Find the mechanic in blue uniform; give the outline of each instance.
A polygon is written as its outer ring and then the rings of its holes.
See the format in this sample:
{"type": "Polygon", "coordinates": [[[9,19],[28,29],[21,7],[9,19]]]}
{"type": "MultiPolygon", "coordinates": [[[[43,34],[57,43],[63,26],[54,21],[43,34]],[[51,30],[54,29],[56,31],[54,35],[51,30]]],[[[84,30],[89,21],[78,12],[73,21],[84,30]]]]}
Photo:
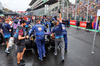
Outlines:
{"type": "Polygon", "coordinates": [[[44,21],[44,17],[41,22],[43,25],[44,21]]]}
{"type": "Polygon", "coordinates": [[[63,34],[65,45],[65,50],[67,53],[67,33],[66,28],[64,24],[62,24],[63,34]]]}
{"type": "Polygon", "coordinates": [[[39,53],[39,59],[42,61],[43,60],[43,57],[46,57],[46,55],[45,55],[46,51],[45,51],[45,32],[47,32],[46,28],[43,25],[42,26],[39,20],[36,21],[36,25],[33,26],[32,30],[29,32],[29,36],[34,30],[36,33],[35,35],[36,35],[36,44],[38,49],[38,53],[39,53]],[[46,31],[44,32],[44,31],[46,31]]]}
{"type": "MultiPolygon", "coordinates": [[[[65,45],[65,50],[67,53],[67,33],[66,28],[64,24],[62,24],[63,34],[65,45]]],[[[55,17],[54,20],[56,20],[55,17]]],[[[59,20],[58,18],[57,20],[59,20]]]]}
{"type": "Polygon", "coordinates": [[[40,21],[42,25],[42,19],[40,17],[40,21]]]}
{"type": "Polygon", "coordinates": [[[45,19],[44,26],[48,27],[47,26],[47,19],[45,19]]]}
{"type": "Polygon", "coordinates": [[[50,22],[46,23],[49,25],[49,30],[51,33],[51,23],[50,22]]]}
{"type": "Polygon", "coordinates": [[[60,43],[61,51],[61,61],[64,62],[65,58],[64,59],[65,49],[64,51],[65,47],[63,35],[62,22],[61,14],[60,10],[58,10],[59,14],[59,21],[55,21],[53,22],[54,26],[52,33],[52,38],[55,38],[55,50],[54,55],[55,55],[59,54],[57,53],[57,49],[60,43]],[[55,32],[55,37],[54,35],[55,32]]]}
{"type": "Polygon", "coordinates": [[[31,20],[27,20],[26,25],[25,27],[27,32],[26,31],[26,36],[28,34],[28,30],[31,22],[31,20]]]}
{"type": "Polygon", "coordinates": [[[31,21],[28,20],[25,27],[28,28],[26,27],[30,27],[29,26],[31,22],[31,21]]]}
{"type": "Polygon", "coordinates": [[[49,27],[49,32],[51,32],[51,23],[47,21],[49,20],[46,19],[44,25],[48,27],[49,27]]]}
{"type": "Polygon", "coordinates": [[[11,36],[11,28],[9,24],[9,19],[7,18],[6,17],[5,22],[2,26],[2,29],[3,33],[7,46],[5,52],[8,53],[9,53],[8,48],[9,50],[9,42],[8,44],[9,39],[11,36]]]}

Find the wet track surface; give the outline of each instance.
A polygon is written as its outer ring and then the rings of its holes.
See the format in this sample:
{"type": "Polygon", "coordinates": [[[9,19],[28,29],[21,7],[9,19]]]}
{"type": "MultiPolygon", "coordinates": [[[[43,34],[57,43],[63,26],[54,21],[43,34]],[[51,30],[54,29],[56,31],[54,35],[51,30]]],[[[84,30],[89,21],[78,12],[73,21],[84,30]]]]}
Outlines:
{"type": "MultiPolygon", "coordinates": [[[[54,56],[54,49],[46,49],[46,53],[47,51],[46,56],[48,57],[44,58],[45,59],[41,62],[38,58],[38,55],[36,51],[35,51],[32,53],[31,51],[27,50],[24,55],[24,58],[26,62],[25,61],[25,66],[100,66],[100,43],[99,45],[100,41],[100,34],[98,33],[97,32],[95,47],[95,51],[94,49],[95,54],[93,56],[91,53],[93,41],[93,38],[94,32],[86,32],[85,30],[73,28],[74,27],[69,27],[71,28],[67,28],[68,36],[68,51],[69,52],[65,53],[65,61],[63,64],[61,61],[60,49],[57,51],[59,51],[57,56],[54,56]]],[[[4,54],[5,47],[6,49],[5,45],[0,45],[0,66],[17,66],[17,57],[16,59],[17,51],[15,49],[11,49],[10,52],[12,52],[8,55],[7,56],[5,52],[4,54]]]]}

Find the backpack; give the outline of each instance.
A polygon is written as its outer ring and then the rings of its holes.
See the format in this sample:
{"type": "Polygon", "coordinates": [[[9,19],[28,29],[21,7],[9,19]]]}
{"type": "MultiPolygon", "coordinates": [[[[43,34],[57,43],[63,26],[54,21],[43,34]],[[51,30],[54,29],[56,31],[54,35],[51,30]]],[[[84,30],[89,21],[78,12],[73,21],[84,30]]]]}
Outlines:
{"type": "Polygon", "coordinates": [[[17,28],[14,34],[14,42],[17,46],[18,44],[19,46],[20,42],[18,39],[19,29],[17,28]]]}
{"type": "Polygon", "coordinates": [[[14,37],[14,43],[17,45],[21,45],[19,46],[24,45],[25,45],[25,42],[21,43],[23,42],[20,40],[18,40],[19,30],[21,30],[25,31],[22,29],[20,28],[22,27],[18,26],[15,32],[14,37]]]}
{"type": "Polygon", "coordinates": [[[20,45],[21,41],[19,40],[18,39],[19,31],[21,28],[22,27],[18,26],[14,34],[14,42],[16,45],[20,45]]]}
{"type": "Polygon", "coordinates": [[[17,38],[18,40],[19,29],[17,28],[14,34],[14,38],[17,38]]]}

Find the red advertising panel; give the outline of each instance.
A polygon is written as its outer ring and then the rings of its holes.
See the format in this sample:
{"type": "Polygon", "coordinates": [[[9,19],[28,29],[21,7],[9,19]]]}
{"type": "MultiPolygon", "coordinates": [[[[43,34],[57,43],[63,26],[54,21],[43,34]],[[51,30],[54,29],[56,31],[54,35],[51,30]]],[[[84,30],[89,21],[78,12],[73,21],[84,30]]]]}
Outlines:
{"type": "Polygon", "coordinates": [[[76,25],[76,21],[74,20],[70,20],[70,25],[76,25]]]}
{"type": "Polygon", "coordinates": [[[94,22],[92,22],[92,30],[94,26],[94,22]]]}
{"type": "Polygon", "coordinates": [[[97,19],[97,16],[95,16],[94,21],[95,23],[97,19]]]}
{"type": "Polygon", "coordinates": [[[80,22],[80,27],[82,27],[86,28],[86,24],[88,23],[81,21],[80,22]]]}

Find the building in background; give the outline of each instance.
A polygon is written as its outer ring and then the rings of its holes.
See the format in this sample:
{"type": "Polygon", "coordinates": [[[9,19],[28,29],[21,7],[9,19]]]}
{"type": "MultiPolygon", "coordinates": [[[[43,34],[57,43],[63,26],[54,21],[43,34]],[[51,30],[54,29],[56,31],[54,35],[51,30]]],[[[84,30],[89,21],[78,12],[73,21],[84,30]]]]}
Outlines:
{"type": "Polygon", "coordinates": [[[29,5],[30,7],[31,5],[31,12],[34,12],[34,15],[46,15],[51,16],[52,10],[55,11],[53,10],[57,10],[53,8],[56,8],[58,5],[58,0],[32,0],[29,5]]]}
{"type": "Polygon", "coordinates": [[[0,4],[0,10],[3,10],[3,7],[1,1],[0,4]]]}
{"type": "Polygon", "coordinates": [[[1,1],[0,3],[0,16],[4,16],[4,14],[2,10],[3,10],[3,7],[1,1]]]}

